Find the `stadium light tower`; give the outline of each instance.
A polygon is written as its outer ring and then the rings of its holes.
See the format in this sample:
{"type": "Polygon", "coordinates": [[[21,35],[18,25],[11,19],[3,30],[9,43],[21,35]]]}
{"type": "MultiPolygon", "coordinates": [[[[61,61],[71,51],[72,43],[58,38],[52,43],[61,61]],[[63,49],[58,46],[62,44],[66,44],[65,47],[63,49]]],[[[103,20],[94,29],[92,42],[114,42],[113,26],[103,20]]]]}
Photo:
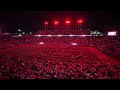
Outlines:
{"type": "Polygon", "coordinates": [[[83,22],[83,20],[81,19],[77,21],[78,23],[78,30],[81,30],[81,25],[83,22]]]}
{"type": "Polygon", "coordinates": [[[44,25],[45,23],[45,30],[48,30],[48,21],[45,21],[44,25]]]}
{"type": "Polygon", "coordinates": [[[58,26],[59,22],[57,21],[54,22],[55,28],[55,30],[58,30],[58,26]]]}
{"type": "Polygon", "coordinates": [[[71,24],[70,20],[66,20],[65,24],[66,22],[66,30],[70,30],[70,22],[71,24]]]}

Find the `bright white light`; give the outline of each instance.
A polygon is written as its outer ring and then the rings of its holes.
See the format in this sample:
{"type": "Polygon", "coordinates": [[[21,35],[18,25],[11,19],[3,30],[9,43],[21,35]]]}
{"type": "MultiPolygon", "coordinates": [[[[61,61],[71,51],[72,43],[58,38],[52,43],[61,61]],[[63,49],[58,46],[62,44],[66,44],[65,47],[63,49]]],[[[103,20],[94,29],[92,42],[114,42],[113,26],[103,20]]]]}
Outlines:
{"type": "Polygon", "coordinates": [[[51,37],[53,35],[48,35],[46,36],[51,37]]]}
{"type": "Polygon", "coordinates": [[[62,37],[62,35],[57,35],[58,37],[62,37]]]}
{"type": "Polygon", "coordinates": [[[43,42],[39,42],[40,45],[41,43],[41,45],[45,43],[43,42]]]}
{"type": "Polygon", "coordinates": [[[75,35],[70,35],[68,36],[73,37],[75,35]]]}
{"type": "Polygon", "coordinates": [[[43,35],[38,35],[36,36],[41,37],[43,35]]]}
{"type": "Polygon", "coordinates": [[[76,43],[71,43],[71,45],[79,45],[76,43]]]}
{"type": "Polygon", "coordinates": [[[54,37],[58,36],[56,37],[63,37],[61,36],[65,37],[63,36],[68,37],[74,37],[74,36],[78,37],[91,36],[93,35],[33,35],[38,37],[45,36],[49,37],[56,36],[54,37]]]}
{"type": "Polygon", "coordinates": [[[19,37],[23,35],[19,34],[19,37]]]}
{"type": "Polygon", "coordinates": [[[116,36],[116,32],[114,31],[112,32],[108,32],[108,36],[116,36]]]}
{"type": "Polygon", "coordinates": [[[86,35],[80,35],[83,36],[88,36],[86,35]]]}
{"type": "Polygon", "coordinates": [[[22,30],[18,29],[19,32],[22,30]]]}
{"type": "Polygon", "coordinates": [[[33,36],[41,37],[43,35],[35,35],[33,36]]]}

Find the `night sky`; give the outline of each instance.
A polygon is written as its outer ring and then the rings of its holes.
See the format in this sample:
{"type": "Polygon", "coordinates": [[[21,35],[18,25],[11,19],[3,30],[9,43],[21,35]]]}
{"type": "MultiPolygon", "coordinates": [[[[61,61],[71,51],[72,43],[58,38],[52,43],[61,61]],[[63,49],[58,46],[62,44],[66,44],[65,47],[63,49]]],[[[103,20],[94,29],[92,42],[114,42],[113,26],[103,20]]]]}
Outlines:
{"type": "Polygon", "coordinates": [[[93,27],[108,25],[120,25],[120,14],[119,12],[97,11],[25,11],[15,12],[11,11],[13,12],[0,12],[0,24],[3,25],[4,25],[6,31],[9,32],[16,32],[18,28],[19,29],[20,29],[26,32],[32,31],[43,30],[44,28],[44,21],[47,20],[48,20],[50,24],[50,27],[52,30],[53,26],[53,21],[55,20],[59,20],[62,26],[62,24],[64,24],[65,19],[70,19],[73,24],[75,24],[78,18],[83,18],[84,20],[84,24],[87,25],[91,25],[93,27]]]}

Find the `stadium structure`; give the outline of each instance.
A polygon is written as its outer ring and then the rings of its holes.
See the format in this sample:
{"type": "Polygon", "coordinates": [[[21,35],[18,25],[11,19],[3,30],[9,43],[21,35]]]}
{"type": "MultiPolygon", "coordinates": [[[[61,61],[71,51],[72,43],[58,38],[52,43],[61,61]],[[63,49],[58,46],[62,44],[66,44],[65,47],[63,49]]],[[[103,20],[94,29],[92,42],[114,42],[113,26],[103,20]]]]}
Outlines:
{"type": "MultiPolygon", "coordinates": [[[[45,22],[45,30],[38,30],[38,32],[34,35],[26,35],[19,37],[5,37],[1,36],[0,39],[0,65],[1,63],[0,70],[0,79],[120,79],[120,37],[117,33],[120,31],[113,30],[108,31],[107,34],[101,35],[91,35],[91,33],[90,29],[82,29],[82,28],[78,26],[77,30],[72,30],[70,26],[68,24],[70,24],[70,21],[66,21],[66,28],[64,29],[58,29],[58,23],[56,20],[55,25],[56,25],[54,30],[49,30],[48,23],[49,22],[45,22]]],[[[80,23],[83,21],[79,20],[79,21],[80,23]]]]}

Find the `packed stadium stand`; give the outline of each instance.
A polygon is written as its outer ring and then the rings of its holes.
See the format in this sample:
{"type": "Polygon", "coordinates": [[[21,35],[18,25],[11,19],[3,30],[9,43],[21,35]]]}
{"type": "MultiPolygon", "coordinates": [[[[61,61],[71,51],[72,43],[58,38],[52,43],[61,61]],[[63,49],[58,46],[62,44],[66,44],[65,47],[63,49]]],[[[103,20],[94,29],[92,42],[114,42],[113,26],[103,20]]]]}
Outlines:
{"type": "MultiPolygon", "coordinates": [[[[120,36],[85,36],[81,37],[77,36],[40,36],[30,35],[26,35],[21,37],[16,37],[0,36],[0,79],[120,79],[120,36]]],[[[43,32],[37,32],[36,35],[53,35],[71,34],[73,35],[78,33],[67,32],[63,33],[55,32],[48,32],[41,31],[43,32]]]]}

